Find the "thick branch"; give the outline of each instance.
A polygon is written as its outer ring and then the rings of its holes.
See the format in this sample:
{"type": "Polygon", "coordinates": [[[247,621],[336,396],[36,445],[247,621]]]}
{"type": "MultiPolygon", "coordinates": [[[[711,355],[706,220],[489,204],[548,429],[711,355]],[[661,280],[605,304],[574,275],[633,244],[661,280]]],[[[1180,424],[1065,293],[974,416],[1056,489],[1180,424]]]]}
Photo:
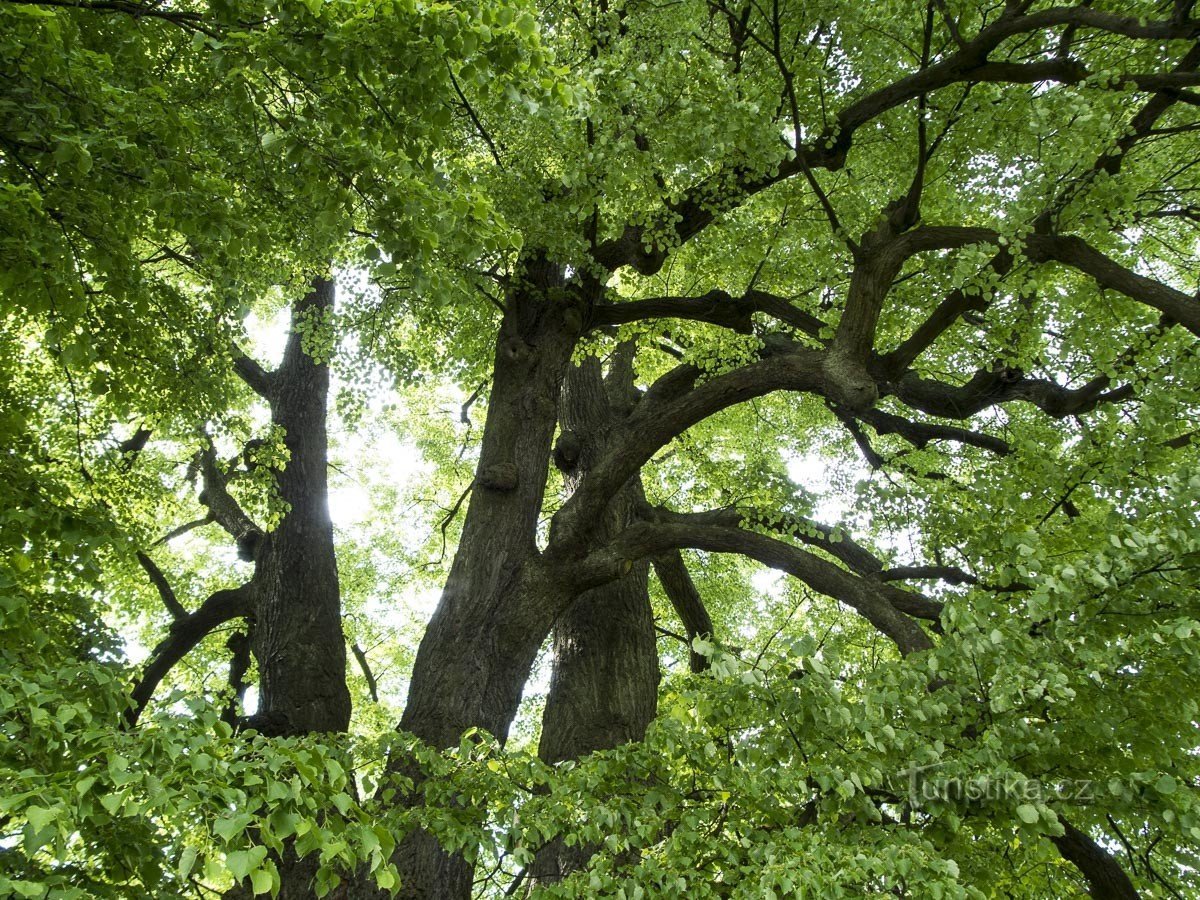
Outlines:
{"type": "Polygon", "coordinates": [[[695,638],[711,638],[714,633],[714,626],[705,604],[689,573],[681,554],[677,549],[654,555],[652,561],[654,570],[663,589],[685,629],[689,650],[689,665],[692,672],[703,672],[710,666],[710,659],[692,649],[695,638]]]}
{"type": "Polygon", "coordinates": [[[234,632],[226,642],[226,647],[231,653],[228,681],[232,694],[221,718],[234,729],[240,722],[239,708],[243,704],[246,691],[250,684],[244,679],[251,663],[252,645],[252,626],[248,633],[234,632]]]}
{"type": "Polygon", "coordinates": [[[163,573],[148,555],[141,551],[137,551],[136,556],[140,564],[157,590],[164,605],[174,620],[184,619],[188,615],[186,610],[178,600],[176,594],[163,573]]]}
{"type": "Polygon", "coordinates": [[[150,429],[139,427],[131,437],[119,443],[117,447],[118,455],[122,458],[121,469],[126,472],[131,470],[138,456],[145,447],[152,433],[150,429]]]}
{"type": "MultiPolygon", "coordinates": [[[[910,336],[894,349],[882,357],[884,368],[893,378],[905,370],[964,314],[970,311],[984,312],[989,304],[977,293],[970,293],[962,289],[956,289],[948,294],[921,325],[916,328],[910,336]]],[[[993,256],[988,265],[996,274],[1002,277],[1012,269],[1013,257],[1006,249],[993,256]]]]}
{"type": "Polygon", "coordinates": [[[948,440],[980,448],[999,455],[1006,455],[1012,451],[1010,445],[1001,438],[963,428],[935,423],[917,422],[877,409],[860,411],[854,417],[869,424],[880,434],[897,434],[919,449],[924,449],[931,441],[948,440]]]}
{"type": "Polygon", "coordinates": [[[572,575],[582,587],[605,583],[618,576],[629,561],[659,554],[670,549],[690,548],[714,552],[740,554],[791,575],[818,592],[850,606],[892,640],[904,654],[932,648],[931,639],[912,619],[901,613],[883,593],[881,584],[856,576],[813,554],[777,539],[745,530],[720,526],[683,524],[678,522],[644,522],[629,527],[616,540],[573,567],[572,575]]]}
{"type": "Polygon", "coordinates": [[[794,306],[786,299],[763,291],[751,290],[741,297],[735,298],[723,291],[714,290],[698,297],[661,297],[594,306],[589,327],[594,328],[621,324],[648,319],[675,318],[706,322],[728,328],[739,333],[750,334],[753,330],[753,314],[761,311],[813,337],[818,337],[825,325],[821,320],[794,306]]]}
{"type": "Polygon", "coordinates": [[[1087,880],[1089,896],[1096,900],[1139,900],[1140,896],[1123,869],[1110,854],[1085,833],[1078,830],[1060,815],[1059,819],[1065,829],[1062,836],[1050,838],[1064,858],[1076,866],[1087,880]]]}
{"type": "Polygon", "coordinates": [[[1077,236],[1039,235],[1028,236],[1028,253],[1036,262],[1051,259],[1070,266],[1092,277],[1098,284],[1158,310],[1200,337],[1200,301],[1167,285],[1136,273],[1120,265],[1077,236]]]}
{"type": "Polygon", "coordinates": [[[884,567],[878,558],[852,539],[845,532],[804,517],[789,515],[776,516],[766,515],[749,515],[727,523],[734,527],[744,524],[750,524],[794,537],[803,543],[820,548],[840,561],[857,574],[869,576],[878,573],[884,567]]]}
{"type": "Polygon", "coordinates": [[[271,396],[273,376],[255,360],[246,354],[239,348],[235,347],[233,361],[235,373],[257,394],[261,397],[269,400],[271,396]]]}
{"type": "Polygon", "coordinates": [[[254,548],[264,535],[228,491],[226,485],[226,478],[218,466],[215,449],[210,446],[199,454],[204,487],[200,500],[210,511],[214,520],[238,542],[239,554],[248,561],[253,558],[254,548]],[[248,552],[243,552],[243,548],[248,548],[248,552]]]}
{"type": "MultiPolygon", "coordinates": [[[[1098,284],[1158,310],[1200,337],[1200,301],[1174,288],[1125,268],[1091,246],[1079,236],[1034,233],[1025,238],[1025,253],[1035,264],[1053,260],[1068,265],[1093,278],[1098,284]]],[[[988,228],[948,226],[921,226],[900,238],[908,255],[935,249],[951,249],[979,243],[999,243],[1002,239],[998,232],[988,228]]]]}
{"type": "Polygon", "coordinates": [[[219,591],[211,595],[196,611],[177,620],[171,625],[168,635],[155,649],[139,680],[131,692],[133,704],[126,712],[126,723],[131,726],[135,724],[149,702],[157,687],[175,665],[217,627],[235,618],[253,615],[253,588],[248,584],[235,589],[219,591]]]}
{"type": "MultiPolygon", "coordinates": [[[[696,513],[678,513],[662,507],[647,509],[647,517],[655,521],[687,526],[698,526],[737,529],[750,526],[772,530],[824,551],[848,567],[852,573],[870,581],[899,580],[881,578],[884,567],[881,560],[839,528],[832,527],[801,516],[743,512],[731,507],[696,513]]],[[[943,605],[916,592],[881,584],[877,589],[898,609],[912,616],[933,621],[939,620],[943,605]]]]}
{"type": "Polygon", "coordinates": [[[696,423],[730,406],[778,390],[818,391],[824,380],[821,369],[822,351],[800,351],[772,356],[698,383],[701,371],[689,363],[676,367],[653,384],[628,420],[621,436],[595,467],[590,471],[572,496],[554,516],[551,529],[551,549],[569,553],[581,545],[609,498],[661,448],[696,423]]]}
{"type": "MultiPolygon", "coordinates": [[[[898,239],[893,235],[894,223],[888,218],[873,232],[864,236],[860,250],[856,255],[843,313],[833,343],[833,352],[843,361],[857,367],[864,366],[874,346],[877,323],[886,298],[904,262],[915,250],[910,248],[912,232],[898,239]]],[[[902,210],[898,206],[892,211],[899,216],[902,210]]]]}
{"type": "Polygon", "coordinates": [[[173,9],[156,2],[145,3],[134,0],[4,0],[4,2],[19,5],[72,9],[104,14],[123,14],[138,19],[144,18],[159,19],[175,25],[212,35],[216,32],[203,25],[203,17],[196,12],[173,9]]]}
{"type": "Polygon", "coordinates": [[[989,370],[980,370],[965,384],[957,386],[924,379],[911,372],[890,384],[891,392],[906,405],[930,414],[953,419],[966,419],[991,406],[1016,400],[1032,403],[1048,415],[1058,418],[1090,411],[1100,403],[1118,401],[1132,396],[1134,390],[1127,384],[1108,391],[1109,378],[1101,376],[1076,389],[1071,389],[1047,380],[1026,378],[1020,370],[1002,367],[989,370]]]}
{"type": "Polygon", "coordinates": [[[887,582],[912,579],[934,579],[957,585],[962,584],[978,585],[978,579],[964,570],[953,566],[939,566],[908,566],[889,568],[880,573],[880,580],[887,582]]]}

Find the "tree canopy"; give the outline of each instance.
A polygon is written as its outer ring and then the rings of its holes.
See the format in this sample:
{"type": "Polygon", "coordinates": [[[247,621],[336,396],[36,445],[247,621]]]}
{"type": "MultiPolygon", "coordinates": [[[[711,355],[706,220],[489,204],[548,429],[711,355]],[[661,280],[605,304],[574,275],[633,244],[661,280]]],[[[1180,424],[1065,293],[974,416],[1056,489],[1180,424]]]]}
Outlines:
{"type": "Polygon", "coordinates": [[[1180,898],[1200,893],[1200,761],[1195,686],[1200,675],[1200,281],[1200,19],[1186,0],[883,0],[869,4],[805,0],[257,0],[0,0],[0,779],[0,894],[24,897],[687,897],[1180,898]]]}

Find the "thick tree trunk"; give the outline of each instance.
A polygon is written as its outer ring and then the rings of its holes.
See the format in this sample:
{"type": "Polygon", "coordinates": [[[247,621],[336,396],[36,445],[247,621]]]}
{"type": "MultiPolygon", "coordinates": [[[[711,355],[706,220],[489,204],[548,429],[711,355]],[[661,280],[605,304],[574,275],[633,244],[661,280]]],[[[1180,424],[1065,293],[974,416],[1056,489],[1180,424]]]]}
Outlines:
{"type": "Polygon", "coordinates": [[[270,402],[273,423],[284,428],[290,458],[276,477],[280,498],[290,506],[276,530],[267,536],[258,548],[256,623],[253,645],[259,671],[259,708],[251,723],[266,733],[283,735],[345,731],[349,724],[351,705],[345,677],[346,655],[341,619],[339,584],[328,505],[326,408],[329,388],[328,364],[312,360],[303,346],[303,331],[315,326],[333,306],[334,282],[322,279],[314,282],[313,291],[294,306],[292,328],[281,367],[270,376],[270,402]]]}
{"type": "MultiPolygon", "coordinates": [[[[648,566],[641,562],[623,579],[582,594],[555,625],[553,641],[555,660],[539,749],[540,758],[550,763],[578,759],[590,753],[642,740],[655,715],[659,674],[654,625],[647,589],[648,566]]],[[[556,839],[538,852],[529,874],[535,885],[552,884],[587,864],[595,848],[569,845],[556,839]]]]}
{"type": "MultiPolygon", "coordinates": [[[[247,724],[271,736],[346,731],[350,722],[351,702],[346,680],[346,652],[341,620],[340,593],[328,499],[327,407],[329,388],[328,364],[314,360],[306,350],[303,334],[312,332],[333,306],[334,282],[318,278],[311,292],[293,306],[291,331],[281,366],[267,377],[265,386],[274,424],[284,428],[289,458],[283,469],[274,473],[280,497],[290,507],[275,530],[248,547],[256,559],[255,612],[252,646],[259,670],[259,707],[247,724]]],[[[311,883],[319,864],[315,855],[299,860],[289,848],[276,861],[281,879],[280,900],[307,900],[316,896],[311,883]]],[[[236,898],[249,897],[244,884],[228,896],[236,898]]]]}
{"type": "MultiPolygon", "coordinates": [[[[649,564],[638,561],[623,578],[582,593],[554,624],[554,662],[538,752],[543,761],[557,763],[643,739],[658,707],[659,659],[648,587],[649,564]]],[[[632,347],[623,345],[614,353],[608,378],[601,378],[600,359],[587,359],[570,371],[560,407],[563,433],[554,457],[570,491],[605,450],[637,397],[632,386],[632,347]]],[[[587,863],[594,850],[554,840],[537,854],[530,874],[534,884],[554,883],[587,863]]],[[[633,479],[613,499],[595,536],[604,541],[629,525],[643,500],[641,479],[633,479]]]]}
{"type": "Polygon", "coordinates": [[[659,674],[653,618],[647,590],[647,566],[639,563],[624,579],[582,594],[555,625],[553,640],[554,665],[539,749],[540,757],[549,764],[579,758],[591,752],[641,740],[656,711],[659,674]]]}
{"type": "MultiPolygon", "coordinates": [[[[648,592],[648,562],[634,563],[624,578],[582,593],[555,623],[553,635],[554,658],[550,690],[543,719],[539,756],[551,764],[641,740],[656,713],[659,670],[654,622],[648,592]]],[[[570,490],[584,476],[590,463],[607,449],[609,438],[633,403],[631,347],[623,345],[614,355],[608,377],[602,380],[599,360],[591,358],[571,370],[560,409],[562,432],[555,458],[570,490]]],[[[552,884],[586,864],[594,849],[554,840],[537,854],[530,873],[534,884],[552,884]]],[[[633,479],[615,496],[595,537],[604,541],[632,522],[643,497],[640,479],[633,479]]]]}
{"type": "MultiPolygon", "coordinates": [[[[562,267],[537,261],[527,267],[522,283],[509,293],[497,343],[493,382],[475,483],[458,548],[442,597],[420,644],[401,727],[436,747],[456,745],[465,729],[479,726],[504,742],[534,660],[566,598],[562,587],[545,577],[536,544],[561,387],[582,322],[579,300],[565,286],[562,267]]],[[[445,853],[431,836],[418,832],[401,843],[396,859],[402,878],[401,897],[457,898],[470,896],[471,867],[460,857],[445,853]]],[[[395,771],[408,771],[405,760],[392,760],[395,771]]]]}

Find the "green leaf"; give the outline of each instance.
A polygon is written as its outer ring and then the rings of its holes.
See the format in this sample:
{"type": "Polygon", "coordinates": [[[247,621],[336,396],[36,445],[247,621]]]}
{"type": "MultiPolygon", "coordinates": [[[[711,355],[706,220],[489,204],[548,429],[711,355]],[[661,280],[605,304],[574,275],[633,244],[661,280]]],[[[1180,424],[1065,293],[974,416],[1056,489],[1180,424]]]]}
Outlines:
{"type": "Polygon", "coordinates": [[[187,879],[195,864],[197,857],[197,851],[191,847],[185,847],[181,854],[177,869],[180,879],[187,879]]]}
{"type": "Polygon", "coordinates": [[[250,873],[252,889],[255,895],[270,893],[275,889],[275,879],[271,871],[264,869],[256,869],[250,873]]]}
{"type": "Polygon", "coordinates": [[[56,819],[58,814],[58,808],[49,808],[37,806],[31,806],[26,808],[25,813],[27,819],[36,831],[40,831],[56,819]]]}
{"type": "Polygon", "coordinates": [[[236,881],[240,881],[262,864],[267,854],[267,847],[257,846],[246,850],[233,851],[225,856],[225,865],[236,881]]]}
{"type": "Polygon", "coordinates": [[[1157,792],[1164,795],[1169,795],[1175,793],[1177,786],[1176,780],[1170,774],[1162,774],[1156,781],[1154,785],[1157,792]]]}
{"type": "Polygon", "coordinates": [[[533,36],[537,29],[537,22],[533,15],[528,12],[523,12],[516,20],[515,25],[516,29],[522,36],[527,38],[533,36]]]}
{"type": "Polygon", "coordinates": [[[218,819],[213,826],[213,832],[220,837],[227,843],[231,843],[244,832],[251,819],[250,813],[240,813],[235,815],[218,819]]]}

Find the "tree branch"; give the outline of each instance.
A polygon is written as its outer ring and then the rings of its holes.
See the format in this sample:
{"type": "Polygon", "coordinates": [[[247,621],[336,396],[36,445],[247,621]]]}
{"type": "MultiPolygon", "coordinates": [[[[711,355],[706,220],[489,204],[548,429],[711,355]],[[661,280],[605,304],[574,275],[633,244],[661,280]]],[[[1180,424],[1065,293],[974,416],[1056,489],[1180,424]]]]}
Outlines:
{"type": "Polygon", "coordinates": [[[155,541],[151,546],[160,546],[195,529],[211,523],[215,521],[215,517],[211,513],[201,518],[182,524],[155,541]]]}
{"type": "Polygon", "coordinates": [[[228,681],[232,694],[221,717],[231,728],[235,728],[240,724],[239,707],[243,704],[245,694],[249,685],[245,680],[245,676],[250,667],[252,646],[253,623],[248,633],[234,632],[226,642],[226,647],[231,653],[228,681]]]}
{"type": "Polygon", "coordinates": [[[211,444],[198,455],[204,486],[199,502],[208,507],[213,518],[238,544],[239,556],[246,561],[252,561],[257,546],[264,537],[262,530],[253,522],[227,490],[225,477],[218,467],[214,448],[211,444]]]}
{"type": "Polygon", "coordinates": [[[273,385],[273,376],[256,361],[235,345],[233,355],[234,371],[254,392],[264,399],[270,399],[273,385]]]}
{"type": "Polygon", "coordinates": [[[493,138],[479,117],[463,91],[447,59],[446,68],[453,88],[463,105],[478,134],[485,143],[498,169],[504,171],[505,167],[493,138]]]}
{"type": "Polygon", "coordinates": [[[778,390],[819,391],[824,381],[820,364],[825,354],[811,349],[774,355],[700,382],[701,371],[688,363],[675,367],[655,382],[637,405],[609,451],[584,477],[578,488],[552,518],[549,551],[572,553],[583,544],[598,516],[615,492],[649,460],[658,450],[694,424],[732,405],[778,390]]]}
{"type": "Polygon", "coordinates": [[[697,673],[707,670],[710,665],[710,659],[694,650],[693,643],[696,638],[709,639],[714,635],[714,626],[705,604],[689,573],[681,553],[677,550],[671,550],[655,555],[652,559],[654,571],[667,596],[686,631],[686,640],[689,651],[689,667],[692,672],[697,673]]]}
{"type": "MultiPolygon", "coordinates": [[[[712,527],[741,530],[747,527],[771,530],[823,551],[847,566],[853,574],[874,583],[889,580],[882,577],[884,566],[881,560],[839,528],[829,526],[801,516],[742,511],[732,507],[694,513],[679,513],[663,507],[648,508],[644,512],[648,520],[692,527],[712,527]]],[[[916,592],[880,584],[876,588],[893,606],[910,615],[935,622],[939,620],[943,605],[916,592]]]]}
{"type": "MultiPolygon", "coordinates": [[[[969,311],[984,312],[990,304],[977,293],[969,293],[962,289],[955,289],[946,296],[926,319],[896,348],[880,357],[885,370],[892,377],[897,377],[904,371],[964,314],[969,311]]],[[[1003,249],[992,257],[987,266],[1000,278],[1011,270],[1014,260],[1007,250],[1003,249]]]]}
{"type": "Polygon", "coordinates": [[[646,249],[646,234],[666,226],[673,230],[677,243],[685,243],[709,225],[722,212],[729,210],[761,191],[795,175],[821,168],[835,171],[843,166],[857,130],[896,106],[954,84],[977,81],[1032,83],[1049,80],[1076,81],[1087,75],[1078,64],[1066,58],[1019,64],[988,60],[988,55],[1008,38],[1062,26],[1093,29],[1137,39],[1154,40],[1190,40],[1200,33],[1200,23],[1188,20],[1151,20],[1112,14],[1083,5],[1056,7],[1027,14],[1010,6],[1000,18],[985,27],[972,39],[964,41],[955,53],[858,99],[839,113],[836,123],[769,173],[720,174],[699,182],[679,200],[665,203],[661,220],[650,225],[626,225],[620,236],[601,243],[593,254],[597,262],[610,271],[627,265],[644,275],[655,274],[664,263],[668,252],[661,245],[646,249]],[[724,203],[713,203],[713,196],[724,198],[724,203]],[[721,182],[733,182],[726,189],[721,182]]]}
{"type": "Polygon", "coordinates": [[[124,472],[130,472],[138,456],[145,447],[152,433],[150,429],[140,426],[131,437],[119,443],[116,449],[118,454],[122,459],[120,468],[124,472]]]}
{"type": "Polygon", "coordinates": [[[713,290],[698,297],[661,297],[598,305],[593,308],[588,327],[593,328],[625,324],[646,319],[677,318],[710,323],[744,334],[753,333],[753,315],[757,312],[767,314],[809,336],[818,337],[826,323],[793,305],[787,299],[759,290],[749,290],[741,297],[735,298],[722,290],[713,290]]]}
{"type": "Polygon", "coordinates": [[[891,393],[908,406],[930,414],[953,419],[966,419],[989,407],[1014,400],[1022,400],[1033,404],[1050,416],[1058,418],[1090,411],[1103,402],[1115,402],[1133,396],[1133,386],[1125,385],[1106,391],[1110,381],[1106,376],[1101,376],[1076,389],[1070,389],[1048,380],[1026,378],[1019,369],[1000,366],[989,370],[980,370],[965,384],[957,386],[924,379],[911,371],[889,385],[891,393]]]}
{"type": "Polygon", "coordinates": [[[139,550],[135,553],[138,561],[157,590],[164,605],[172,617],[176,621],[186,618],[187,611],[178,600],[173,589],[160,569],[147,554],[139,550]]]}
{"type": "Polygon", "coordinates": [[[882,581],[886,582],[913,579],[934,579],[957,585],[964,584],[974,585],[979,583],[977,578],[964,570],[953,566],[934,566],[916,565],[890,568],[881,572],[879,576],[882,581]]]}
{"type": "Polygon", "coordinates": [[[1158,310],[1196,335],[1200,337],[1200,301],[1169,286],[1124,268],[1077,236],[1046,235],[1034,234],[1027,238],[1027,254],[1037,262],[1051,259],[1070,266],[1092,277],[1098,284],[1158,310]]]}
{"type": "Polygon", "coordinates": [[[378,687],[376,679],[366,657],[365,652],[357,642],[352,642],[350,646],[352,652],[359,665],[367,684],[371,700],[377,703],[379,702],[378,687]]]}
{"type": "Polygon", "coordinates": [[[134,0],[2,0],[9,4],[80,10],[88,12],[107,14],[123,14],[138,19],[143,18],[158,19],[178,26],[190,31],[198,31],[214,37],[218,34],[215,28],[207,26],[199,13],[174,9],[158,3],[141,3],[134,0]]]}
{"type": "MultiPolygon", "coordinates": [[[[980,448],[1002,456],[1011,453],[1010,445],[1001,438],[963,428],[935,423],[917,422],[877,409],[871,409],[856,413],[853,417],[869,424],[878,434],[897,434],[919,449],[923,449],[932,441],[947,440],[980,448]]],[[[848,416],[838,413],[843,422],[848,416]]]]}
{"type": "Polygon", "coordinates": [[[167,636],[155,649],[139,680],[132,689],[131,696],[133,704],[125,713],[126,725],[134,726],[162,680],[179,661],[217,627],[235,618],[253,615],[253,591],[251,583],[235,589],[215,592],[194,612],[172,623],[167,636]]]}
{"type": "Polygon", "coordinates": [[[1064,828],[1064,835],[1050,837],[1062,856],[1078,868],[1088,882],[1090,896],[1096,900],[1139,900],[1140,895],[1123,869],[1109,853],[1086,834],[1080,831],[1059,814],[1058,818],[1064,828]]]}
{"type": "MultiPolygon", "coordinates": [[[[1158,310],[1200,337],[1200,301],[1170,286],[1136,273],[1120,265],[1077,236],[1034,232],[1025,238],[1024,253],[1032,262],[1041,263],[1052,260],[1068,265],[1090,276],[1099,284],[1158,310]]],[[[979,243],[1001,243],[1003,238],[991,228],[949,226],[919,226],[898,239],[908,255],[935,249],[952,249],[979,243]]]]}
{"type": "Polygon", "coordinates": [[[890,598],[886,586],[852,574],[817,556],[780,540],[753,532],[717,525],[695,524],[676,521],[649,521],[635,524],[626,529],[612,542],[572,565],[569,576],[581,590],[605,583],[619,576],[629,561],[658,555],[668,550],[686,548],[742,555],[792,575],[818,592],[850,606],[892,640],[904,654],[932,648],[932,640],[913,620],[899,611],[890,598]]]}

